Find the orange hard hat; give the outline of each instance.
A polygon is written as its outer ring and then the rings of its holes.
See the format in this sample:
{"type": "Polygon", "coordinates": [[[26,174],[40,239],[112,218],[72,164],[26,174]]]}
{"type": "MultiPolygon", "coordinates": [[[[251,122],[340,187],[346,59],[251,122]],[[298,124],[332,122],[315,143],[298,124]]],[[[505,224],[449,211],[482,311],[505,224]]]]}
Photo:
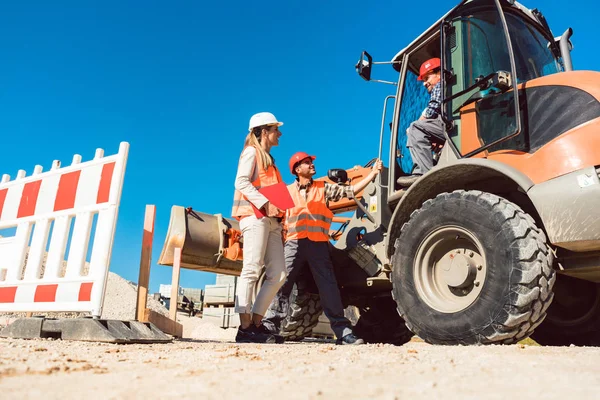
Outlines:
{"type": "Polygon", "coordinates": [[[440,68],[441,64],[441,62],[440,58],[431,58],[423,63],[420,68],[419,75],[417,79],[417,80],[422,81],[425,74],[438,68],[440,68]]]}
{"type": "Polygon", "coordinates": [[[294,171],[296,164],[303,160],[307,158],[311,158],[309,159],[314,160],[317,158],[314,156],[312,156],[304,152],[297,152],[290,158],[289,163],[289,167],[292,174],[295,174],[295,171],[294,171]]]}

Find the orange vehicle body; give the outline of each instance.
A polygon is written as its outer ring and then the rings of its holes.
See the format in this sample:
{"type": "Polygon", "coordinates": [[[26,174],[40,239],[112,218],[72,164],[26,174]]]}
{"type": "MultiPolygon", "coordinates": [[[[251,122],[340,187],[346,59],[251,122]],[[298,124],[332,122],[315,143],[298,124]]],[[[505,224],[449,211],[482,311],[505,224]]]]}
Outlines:
{"type": "MultiPolygon", "coordinates": [[[[473,157],[478,158],[485,158],[502,162],[522,172],[536,184],[547,181],[553,178],[584,168],[600,164],[600,133],[600,117],[580,125],[557,137],[533,153],[514,150],[503,150],[492,152],[485,151],[473,157]]],[[[529,81],[520,85],[520,89],[553,85],[567,86],[584,90],[600,101],[599,73],[587,71],[574,71],[569,73],[555,74],[529,81]]],[[[477,122],[474,102],[461,110],[461,120],[463,132],[461,139],[461,149],[464,154],[483,146],[483,142],[477,133],[477,122]]]]}

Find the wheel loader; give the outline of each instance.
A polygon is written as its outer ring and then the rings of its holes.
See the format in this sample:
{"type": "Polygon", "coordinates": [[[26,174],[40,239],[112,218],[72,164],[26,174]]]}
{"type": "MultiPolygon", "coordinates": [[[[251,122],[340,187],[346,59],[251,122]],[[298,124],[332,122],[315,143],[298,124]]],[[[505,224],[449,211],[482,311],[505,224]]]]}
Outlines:
{"type": "MultiPolygon", "coordinates": [[[[387,164],[381,174],[355,198],[330,205],[341,225],[332,235],[331,252],[343,301],[358,308],[360,316],[355,328],[367,341],[403,344],[414,334],[431,344],[512,344],[530,336],[543,345],[597,345],[600,341],[600,78],[599,72],[572,70],[570,30],[555,38],[541,12],[509,0],[470,0],[458,4],[388,62],[375,62],[365,50],[355,68],[363,80],[393,84],[396,93],[385,98],[379,142],[379,158],[387,151],[387,164]],[[436,166],[407,189],[398,185],[397,178],[411,173],[412,161],[406,147],[406,130],[419,116],[430,96],[417,80],[420,63],[434,57],[441,58],[442,118],[446,126],[445,143],[431,143],[436,166]],[[398,74],[397,83],[371,79],[372,68],[382,63],[391,66],[398,74]],[[355,211],[351,217],[340,216],[349,211],[355,211]],[[390,134],[386,122],[391,118],[390,134]]],[[[182,247],[184,268],[239,275],[243,248],[237,221],[173,206],[168,235],[158,264],[172,265],[174,247],[182,247]]],[[[319,314],[318,295],[308,277],[299,283],[282,333],[296,340],[309,333],[319,314]]],[[[368,172],[367,166],[328,171],[328,179],[345,185],[358,180],[368,172]]]]}

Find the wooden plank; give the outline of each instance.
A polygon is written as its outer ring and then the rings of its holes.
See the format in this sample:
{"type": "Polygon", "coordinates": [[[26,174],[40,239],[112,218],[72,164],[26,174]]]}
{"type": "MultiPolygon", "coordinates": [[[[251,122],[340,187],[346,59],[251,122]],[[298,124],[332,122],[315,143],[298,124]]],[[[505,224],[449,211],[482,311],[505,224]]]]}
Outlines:
{"type": "Polygon", "coordinates": [[[149,322],[153,323],[156,327],[165,333],[177,337],[181,338],[183,335],[183,325],[165,316],[154,311],[149,309],[145,309],[142,317],[141,322],[149,322]]]}
{"type": "Polygon", "coordinates": [[[136,319],[140,321],[143,317],[146,309],[151,262],[152,248],[155,222],[156,208],[154,205],[146,205],[142,243],[140,263],[140,268],[138,282],[138,288],[136,308],[136,319]]]}
{"type": "Polygon", "coordinates": [[[171,320],[176,321],[177,306],[178,294],[179,282],[180,278],[181,258],[181,248],[178,247],[174,249],[174,257],[171,288],[171,293],[169,314],[171,320]]]}

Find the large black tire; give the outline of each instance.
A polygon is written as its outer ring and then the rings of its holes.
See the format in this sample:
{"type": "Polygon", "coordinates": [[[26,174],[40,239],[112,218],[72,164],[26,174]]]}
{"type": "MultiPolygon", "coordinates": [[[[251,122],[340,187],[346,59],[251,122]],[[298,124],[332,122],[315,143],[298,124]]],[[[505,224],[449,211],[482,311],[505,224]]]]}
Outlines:
{"type": "Polygon", "coordinates": [[[583,346],[600,346],[600,284],[559,274],[554,289],[555,296],[552,304],[547,311],[547,316],[543,323],[537,327],[532,336],[534,340],[543,345],[564,346],[572,345],[583,346]]]}
{"type": "Polygon", "coordinates": [[[369,306],[360,309],[360,319],[353,328],[354,333],[368,343],[380,343],[391,344],[400,346],[410,341],[414,334],[408,330],[404,321],[398,314],[394,300],[390,297],[384,298],[374,299],[369,306]]]}
{"type": "Polygon", "coordinates": [[[393,293],[400,313],[411,331],[429,343],[450,345],[471,344],[514,343],[530,335],[543,320],[552,301],[555,272],[552,268],[554,259],[544,234],[532,218],[513,203],[490,193],[458,190],[452,193],[443,193],[425,202],[402,228],[400,236],[396,241],[393,262],[393,293]]]}
{"type": "Polygon", "coordinates": [[[298,293],[296,286],[295,286],[290,297],[290,305],[287,317],[281,322],[280,335],[284,337],[286,341],[299,341],[311,335],[313,328],[318,324],[319,318],[322,312],[319,295],[305,292],[298,293]]]}

